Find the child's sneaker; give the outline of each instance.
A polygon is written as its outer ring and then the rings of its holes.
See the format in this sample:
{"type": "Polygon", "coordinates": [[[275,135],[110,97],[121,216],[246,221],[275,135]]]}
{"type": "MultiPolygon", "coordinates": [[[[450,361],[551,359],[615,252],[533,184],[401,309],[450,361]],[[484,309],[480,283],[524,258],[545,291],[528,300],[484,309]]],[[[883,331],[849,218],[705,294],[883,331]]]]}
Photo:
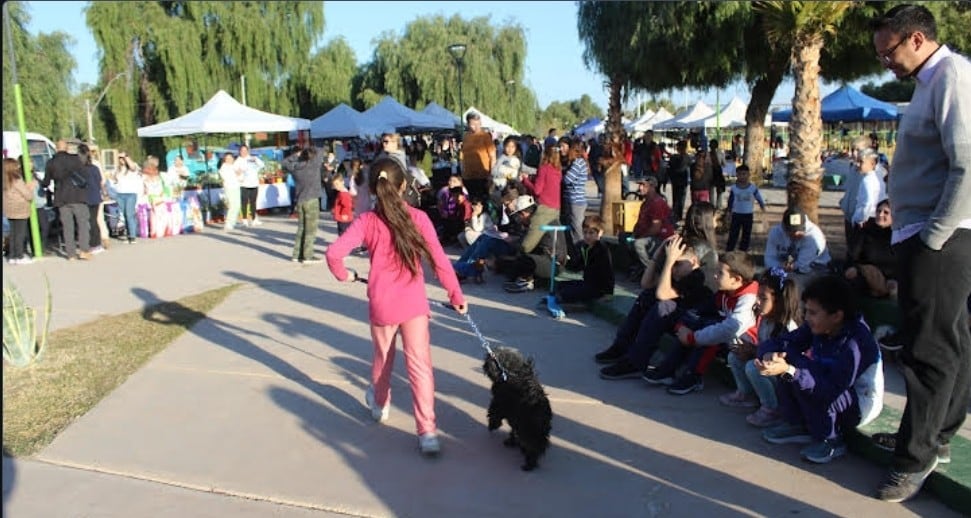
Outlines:
{"type": "Polygon", "coordinates": [[[532,279],[519,279],[511,284],[505,284],[503,288],[506,291],[512,293],[521,293],[534,290],[534,284],[532,279]]]}
{"type": "Polygon", "coordinates": [[[430,456],[436,455],[440,452],[441,448],[437,434],[434,432],[429,432],[419,436],[419,449],[422,454],[430,456]]]}
{"type": "Polygon", "coordinates": [[[643,370],[637,367],[626,358],[623,358],[618,361],[600,370],[600,378],[608,380],[616,380],[634,378],[640,377],[643,370]]]}
{"type": "Polygon", "coordinates": [[[746,421],[751,425],[760,428],[765,428],[778,425],[782,419],[781,415],[777,410],[762,406],[755,412],[746,416],[746,421]]]}
{"type": "Polygon", "coordinates": [[[667,388],[667,393],[675,395],[685,395],[695,391],[699,391],[703,390],[704,386],[702,377],[695,373],[686,373],[667,388]]]}
{"type": "Polygon", "coordinates": [[[374,391],[372,386],[369,386],[365,394],[365,400],[366,404],[370,410],[373,419],[379,423],[387,421],[389,417],[389,405],[385,405],[384,407],[378,407],[374,398],[374,391]]]}
{"type": "Polygon", "coordinates": [[[810,445],[800,451],[801,456],[807,460],[819,464],[823,464],[828,463],[834,459],[842,456],[846,454],[847,449],[845,444],[841,438],[838,437],[833,439],[827,439],[810,445]]]}
{"type": "Polygon", "coordinates": [[[762,435],[765,440],[773,444],[786,444],[793,443],[808,444],[812,442],[812,438],[804,425],[796,425],[788,423],[784,423],[765,429],[762,435]]]}
{"type": "Polygon", "coordinates": [[[737,391],[719,396],[719,400],[723,405],[736,408],[755,408],[758,404],[758,400],[749,394],[738,391],[737,391]]]}
{"type": "Polygon", "coordinates": [[[641,378],[652,385],[659,385],[670,386],[674,383],[674,379],[671,373],[659,371],[651,365],[645,372],[641,378]]]}

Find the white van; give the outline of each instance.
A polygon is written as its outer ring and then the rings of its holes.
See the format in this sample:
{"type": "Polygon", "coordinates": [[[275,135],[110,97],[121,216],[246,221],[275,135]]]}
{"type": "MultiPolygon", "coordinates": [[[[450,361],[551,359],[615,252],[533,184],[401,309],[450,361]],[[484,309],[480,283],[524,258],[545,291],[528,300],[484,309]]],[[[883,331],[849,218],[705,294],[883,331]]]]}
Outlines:
{"type": "MultiPolygon", "coordinates": [[[[27,132],[26,136],[31,164],[32,171],[43,173],[48,160],[54,156],[55,152],[55,147],[52,141],[43,135],[27,132]]],[[[4,158],[19,158],[22,154],[21,138],[19,131],[3,131],[2,141],[4,158]]]]}

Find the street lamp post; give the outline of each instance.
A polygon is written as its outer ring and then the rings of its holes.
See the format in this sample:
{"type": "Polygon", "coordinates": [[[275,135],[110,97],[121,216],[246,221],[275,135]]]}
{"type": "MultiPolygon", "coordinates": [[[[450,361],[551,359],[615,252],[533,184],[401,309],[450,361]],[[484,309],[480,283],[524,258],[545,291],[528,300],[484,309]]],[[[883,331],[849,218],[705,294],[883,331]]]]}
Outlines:
{"type": "Polygon", "coordinates": [[[121,72],[116,75],[108,82],[96,101],[92,107],[90,101],[90,100],[86,98],[85,103],[86,114],[87,120],[88,140],[93,144],[95,141],[93,134],[93,113],[105,96],[112,83],[123,76],[127,76],[127,72],[121,72]]]}
{"type": "Polygon", "coordinates": [[[464,43],[456,43],[448,46],[448,50],[451,54],[455,62],[457,68],[458,76],[459,100],[459,113],[462,114],[465,107],[462,92],[462,73],[464,65],[464,57],[467,47],[464,43]]]}

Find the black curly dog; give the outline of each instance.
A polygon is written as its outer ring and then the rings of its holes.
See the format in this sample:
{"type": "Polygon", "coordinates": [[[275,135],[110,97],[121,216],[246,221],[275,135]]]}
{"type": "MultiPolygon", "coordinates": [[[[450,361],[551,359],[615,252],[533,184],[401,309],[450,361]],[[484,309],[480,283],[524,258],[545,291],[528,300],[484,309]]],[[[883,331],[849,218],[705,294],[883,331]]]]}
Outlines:
{"type": "Polygon", "coordinates": [[[537,467],[537,461],[545,452],[548,447],[551,428],[552,411],[548,398],[533,369],[533,359],[524,357],[518,350],[499,346],[492,351],[507,374],[507,379],[503,380],[501,371],[495,359],[487,353],[485,357],[484,371],[492,382],[491,392],[492,398],[488,410],[488,427],[490,431],[498,429],[502,424],[504,418],[510,426],[511,431],[504,444],[509,447],[519,447],[525,458],[522,470],[529,471],[537,467]]]}

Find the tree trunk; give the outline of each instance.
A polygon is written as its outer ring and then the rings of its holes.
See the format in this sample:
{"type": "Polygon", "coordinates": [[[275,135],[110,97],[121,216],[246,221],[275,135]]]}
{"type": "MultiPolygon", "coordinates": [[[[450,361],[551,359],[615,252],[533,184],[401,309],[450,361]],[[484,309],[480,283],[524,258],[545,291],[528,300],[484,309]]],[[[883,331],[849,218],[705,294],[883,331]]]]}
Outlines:
{"type": "Polygon", "coordinates": [[[791,174],[787,187],[787,195],[788,207],[798,208],[805,212],[811,221],[818,222],[818,207],[821,188],[822,168],[821,164],[822,136],[821,104],[819,82],[819,60],[823,42],[822,35],[816,34],[796,41],[792,50],[792,60],[795,88],[792,117],[790,124],[789,158],[791,162],[791,174]]]}
{"type": "Polygon", "coordinates": [[[606,131],[608,135],[608,141],[611,143],[619,143],[623,134],[622,120],[621,101],[623,84],[618,78],[614,78],[609,81],[608,113],[607,118],[606,131]]]}
{"type": "Polygon", "coordinates": [[[779,60],[770,63],[767,72],[757,80],[753,88],[751,100],[746,111],[746,127],[743,163],[749,167],[753,181],[759,184],[764,176],[763,164],[765,149],[765,120],[772,99],[785,74],[788,60],[779,60]]]}
{"type": "MultiPolygon", "coordinates": [[[[600,216],[602,218],[606,235],[617,235],[613,214],[613,203],[622,200],[622,178],[621,165],[624,161],[614,159],[613,163],[605,170],[604,177],[604,193],[601,201],[600,216]]],[[[608,148],[613,147],[614,143],[607,143],[608,148]]]]}

